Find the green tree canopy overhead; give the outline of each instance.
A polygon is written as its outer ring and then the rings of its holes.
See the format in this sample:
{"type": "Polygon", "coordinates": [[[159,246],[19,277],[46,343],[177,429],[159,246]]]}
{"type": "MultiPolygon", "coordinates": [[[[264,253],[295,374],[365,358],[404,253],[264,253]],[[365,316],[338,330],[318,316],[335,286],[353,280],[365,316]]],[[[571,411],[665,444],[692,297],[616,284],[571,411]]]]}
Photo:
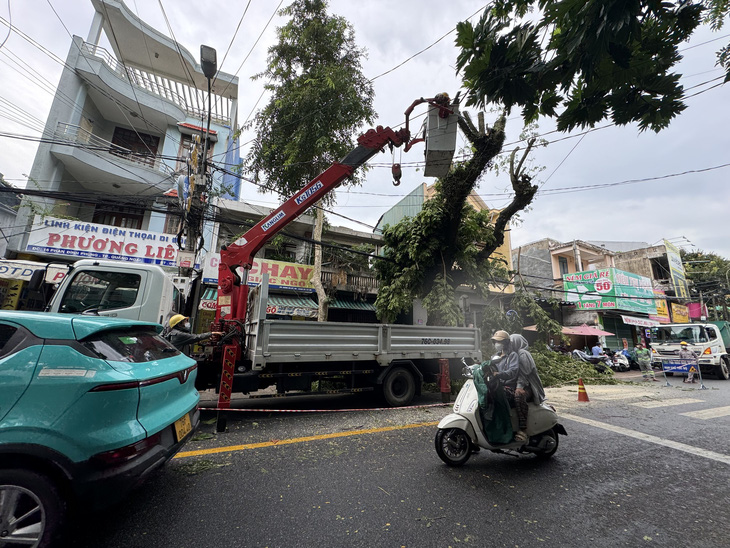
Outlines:
{"type": "Polygon", "coordinates": [[[677,47],[687,40],[702,20],[703,5],[699,2],[646,0],[497,0],[475,25],[467,22],[459,23],[457,44],[461,49],[457,63],[467,89],[467,104],[482,107],[488,103],[500,104],[507,108],[520,107],[525,121],[534,121],[541,115],[556,119],[558,130],[565,131],[580,127],[591,127],[607,118],[619,125],[637,123],[641,129],[662,130],[685,108],[682,98],[684,93],[675,68],[681,57],[677,47]],[[526,18],[534,8],[540,11],[539,20],[526,18]]]}

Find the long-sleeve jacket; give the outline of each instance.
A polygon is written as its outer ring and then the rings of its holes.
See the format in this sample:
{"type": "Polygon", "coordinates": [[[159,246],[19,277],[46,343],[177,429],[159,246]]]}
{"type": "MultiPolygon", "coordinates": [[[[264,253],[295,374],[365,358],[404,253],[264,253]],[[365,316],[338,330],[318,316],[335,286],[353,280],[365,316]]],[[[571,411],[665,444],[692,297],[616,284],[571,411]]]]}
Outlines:
{"type": "Polygon", "coordinates": [[[538,373],[536,365],[532,356],[528,349],[528,344],[526,339],[522,335],[514,334],[510,336],[512,347],[518,355],[519,365],[519,372],[517,382],[517,388],[530,388],[532,392],[534,401],[539,404],[546,399],[545,392],[538,373]]]}
{"type": "Polygon", "coordinates": [[[687,349],[681,348],[678,354],[679,358],[683,364],[697,364],[697,355],[691,349],[687,349]]]}
{"type": "Polygon", "coordinates": [[[507,354],[501,357],[497,362],[497,369],[498,373],[495,375],[505,386],[516,387],[518,374],[519,374],[519,358],[516,352],[510,350],[507,354]]]}
{"type": "Polygon", "coordinates": [[[209,332],[200,334],[193,334],[187,331],[173,328],[168,335],[168,339],[176,348],[182,352],[187,353],[187,347],[190,345],[200,341],[205,340],[211,337],[213,333],[209,332]]]}

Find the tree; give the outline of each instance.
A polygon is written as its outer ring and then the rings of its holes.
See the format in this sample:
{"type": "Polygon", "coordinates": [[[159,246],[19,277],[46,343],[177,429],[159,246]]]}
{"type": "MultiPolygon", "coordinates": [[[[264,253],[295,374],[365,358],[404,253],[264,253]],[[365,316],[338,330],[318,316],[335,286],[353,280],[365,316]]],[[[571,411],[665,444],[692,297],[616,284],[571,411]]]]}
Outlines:
{"type": "Polygon", "coordinates": [[[504,241],[504,229],[514,217],[531,204],[537,189],[524,162],[535,141],[529,140],[527,149],[517,160],[517,149],[511,153],[509,175],[515,197],[491,222],[489,212],[474,212],[465,201],[503,147],[506,115],[519,106],[526,126],[540,117],[554,119],[561,131],[593,126],[609,117],[617,126],[636,122],[641,130],[661,131],[685,108],[679,74],[672,71],[680,58],[678,47],[702,21],[702,6],[696,3],[647,0],[495,0],[475,25],[465,21],[457,26],[458,66],[468,105],[483,109],[489,104],[500,105],[504,110],[491,128],[485,128],[481,117],[477,128],[466,113],[458,125],[473,148],[471,156],[458,164],[438,183],[436,196],[424,205],[421,213],[383,231],[387,258],[378,265],[381,284],[376,305],[381,319],[389,320],[410,307],[414,297],[422,298],[431,324],[457,324],[459,313],[454,297],[455,288],[466,283],[488,297],[488,283],[496,280],[509,281],[504,266],[491,256],[504,241]],[[526,17],[537,7],[541,15],[531,21],[526,17]]]}
{"type": "MultiPolygon", "coordinates": [[[[374,115],[372,105],[373,87],[361,72],[361,60],[366,53],[356,45],[353,28],[344,18],[327,14],[327,0],[297,0],[279,12],[291,20],[277,31],[278,43],[268,49],[267,69],[254,78],[268,79],[265,89],[271,92],[270,102],[255,116],[256,137],[244,163],[245,172],[265,175],[264,187],[284,197],[289,197],[356,146],[352,135],[365,123],[371,123],[374,115]]],[[[313,279],[320,302],[319,321],[325,320],[327,298],[321,283],[321,245],[315,247],[315,269],[313,279]]],[[[318,203],[313,238],[320,241],[324,215],[318,203]]],[[[356,176],[346,184],[358,184],[360,179],[356,176]]],[[[334,199],[331,192],[324,200],[328,203],[334,199]]]]}
{"type": "Polygon", "coordinates": [[[710,319],[717,319],[721,315],[726,319],[728,318],[730,303],[730,260],[713,253],[706,253],[702,251],[688,252],[681,250],[681,255],[686,274],[691,290],[697,292],[697,299],[702,293],[702,300],[710,306],[710,319]],[[719,307],[721,311],[714,307],[719,307]]]}

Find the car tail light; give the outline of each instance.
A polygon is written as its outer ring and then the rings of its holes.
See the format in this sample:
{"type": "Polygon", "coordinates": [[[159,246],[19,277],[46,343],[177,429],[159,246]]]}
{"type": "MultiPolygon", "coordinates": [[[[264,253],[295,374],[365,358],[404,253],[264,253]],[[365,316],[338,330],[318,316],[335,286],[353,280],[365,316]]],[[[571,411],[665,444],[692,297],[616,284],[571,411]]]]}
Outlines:
{"type": "Polygon", "coordinates": [[[90,390],[92,392],[119,390],[143,387],[161,383],[175,378],[182,384],[186,383],[191,373],[197,369],[197,364],[196,364],[184,370],[147,380],[125,382],[106,384],[97,386],[90,390]]]}
{"type": "Polygon", "coordinates": [[[103,465],[109,466],[126,462],[131,460],[143,454],[155,446],[160,444],[161,438],[161,432],[149,437],[148,437],[133,444],[116,449],[97,454],[92,457],[93,460],[103,465]]]}

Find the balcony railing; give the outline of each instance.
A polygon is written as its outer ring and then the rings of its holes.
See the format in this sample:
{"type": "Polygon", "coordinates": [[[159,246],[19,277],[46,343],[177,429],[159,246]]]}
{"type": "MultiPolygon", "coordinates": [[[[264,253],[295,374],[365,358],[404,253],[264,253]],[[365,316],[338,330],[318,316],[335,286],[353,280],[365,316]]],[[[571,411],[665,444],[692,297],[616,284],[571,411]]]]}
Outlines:
{"type": "MultiPolygon", "coordinates": [[[[377,292],[380,283],[376,277],[361,273],[346,273],[345,290],[358,291],[377,292]]],[[[335,285],[341,286],[342,282],[339,276],[339,272],[325,271],[323,269],[321,278],[323,285],[333,285],[333,279],[335,285]]]]}
{"type": "Polygon", "coordinates": [[[152,154],[145,154],[134,152],[124,147],[112,143],[97,136],[85,129],[75,125],[62,123],[58,123],[55,138],[72,143],[76,147],[91,151],[93,153],[110,154],[136,164],[142,165],[160,171],[164,171],[169,170],[169,167],[162,163],[160,157],[152,154]]]}
{"type": "MultiPolygon", "coordinates": [[[[126,67],[121,63],[105,49],[99,46],[85,42],[82,47],[82,52],[89,56],[95,57],[100,60],[119,78],[139,89],[153,94],[172,102],[186,112],[190,117],[204,119],[207,115],[207,93],[188,86],[148,72],[135,67],[126,67]]],[[[230,101],[222,97],[214,96],[210,121],[223,125],[230,125],[230,101]]]]}

